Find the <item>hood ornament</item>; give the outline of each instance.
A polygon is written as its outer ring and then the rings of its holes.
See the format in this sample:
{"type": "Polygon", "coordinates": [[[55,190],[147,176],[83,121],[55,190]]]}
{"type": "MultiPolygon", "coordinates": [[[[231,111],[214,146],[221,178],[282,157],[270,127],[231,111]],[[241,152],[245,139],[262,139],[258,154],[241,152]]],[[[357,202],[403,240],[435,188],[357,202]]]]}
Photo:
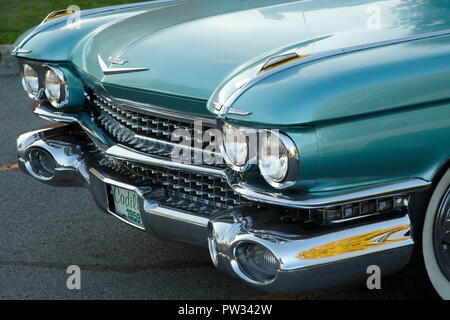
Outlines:
{"type": "MultiPolygon", "coordinates": [[[[104,75],[109,75],[125,73],[147,71],[150,69],[148,68],[114,68],[108,67],[99,54],[98,57],[98,61],[104,75]]],[[[110,59],[108,60],[113,64],[118,64],[122,65],[128,62],[128,61],[121,59],[115,59],[111,57],[110,59]],[[113,61],[111,61],[111,58],[112,58],[113,61]]]]}

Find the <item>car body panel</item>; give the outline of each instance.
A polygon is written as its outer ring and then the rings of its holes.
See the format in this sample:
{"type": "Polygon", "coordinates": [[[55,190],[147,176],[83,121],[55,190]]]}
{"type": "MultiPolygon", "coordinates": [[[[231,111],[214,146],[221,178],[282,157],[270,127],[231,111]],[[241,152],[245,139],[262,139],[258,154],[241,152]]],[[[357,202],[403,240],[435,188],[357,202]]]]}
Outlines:
{"type": "Polygon", "coordinates": [[[291,137],[300,150],[300,169],[296,187],[284,192],[317,192],[343,189],[398,179],[415,177],[429,180],[450,155],[444,140],[448,137],[449,108],[446,100],[450,98],[450,36],[444,35],[389,45],[391,40],[450,29],[450,1],[417,4],[413,1],[282,1],[221,1],[187,0],[183,1],[165,1],[86,12],[82,16],[80,29],[73,29],[66,25],[67,17],[42,26],[39,32],[24,35],[19,42],[21,47],[34,50],[19,57],[44,61],[51,64],[68,63],[84,81],[116,98],[137,102],[148,106],[216,118],[207,102],[218,88],[249,70],[256,76],[259,68],[270,58],[292,50],[313,56],[322,52],[387,40],[386,45],[337,55],[284,69],[255,84],[234,102],[233,108],[249,112],[245,115],[227,114],[225,120],[248,126],[280,129],[291,137]],[[150,70],[104,76],[99,63],[99,56],[106,62],[110,56],[128,61],[124,68],[144,67],[150,70]],[[368,28],[367,19],[375,12],[381,14],[380,28],[368,28]]]}
{"type": "MultiPolygon", "coordinates": [[[[242,0],[169,0],[107,8],[82,12],[80,25],[68,24],[73,16],[54,20],[26,33],[18,40],[16,53],[23,68],[26,63],[36,70],[41,86],[32,109],[41,117],[60,124],[23,134],[18,139],[18,164],[24,172],[48,184],[58,186],[86,186],[101,209],[125,223],[165,240],[173,240],[208,247],[215,266],[258,288],[278,293],[293,293],[365,280],[367,265],[380,265],[387,274],[401,270],[410,259],[416,235],[413,215],[417,214],[411,196],[429,189],[436,174],[450,158],[450,1],[374,0],[312,0],[308,1],[242,0]],[[199,119],[208,123],[211,130],[226,124],[236,125],[246,133],[279,129],[276,134],[284,144],[288,170],[284,179],[268,181],[258,163],[245,163],[244,168],[200,162],[190,154],[188,163],[178,160],[180,138],[188,142],[186,149],[201,156],[216,154],[222,159],[229,148],[197,126],[199,119]],[[60,88],[66,92],[67,104],[56,108],[42,95],[42,79],[49,67],[62,69],[65,78],[60,88]],[[131,213],[119,212],[113,200],[115,186],[128,193],[121,207],[135,195],[131,213]],[[43,150],[53,162],[54,171],[41,162],[43,150]],[[244,262],[251,256],[265,256],[263,264],[244,262]],[[268,63],[286,56],[292,57],[273,64],[268,63]],[[274,264],[261,274],[270,259],[274,264]],[[255,244],[268,252],[255,250],[255,244]],[[179,128],[190,136],[177,133],[179,128]]],[[[251,140],[254,136],[247,139],[257,143],[260,159],[263,140],[251,140]]],[[[270,168],[276,162],[271,142],[270,168]]]]}
{"type": "Polygon", "coordinates": [[[104,82],[133,88],[207,100],[217,86],[234,70],[258,57],[270,58],[272,52],[309,39],[328,37],[314,43],[314,52],[379,41],[388,40],[404,36],[449,28],[449,10],[445,5],[407,6],[407,12],[401,7],[406,4],[394,1],[376,2],[382,21],[381,29],[368,30],[365,22],[370,17],[366,10],[374,1],[327,1],[323,0],[305,1],[227,1],[218,5],[218,1],[193,0],[163,2],[159,4],[82,16],[80,29],[72,29],[66,25],[66,18],[31,37],[23,46],[34,50],[26,57],[52,61],[72,61],[79,69],[104,82]],[[104,76],[98,64],[98,54],[106,61],[111,56],[128,60],[126,67],[149,67],[149,72],[104,76]],[[418,12],[431,19],[413,19],[418,12]]]}

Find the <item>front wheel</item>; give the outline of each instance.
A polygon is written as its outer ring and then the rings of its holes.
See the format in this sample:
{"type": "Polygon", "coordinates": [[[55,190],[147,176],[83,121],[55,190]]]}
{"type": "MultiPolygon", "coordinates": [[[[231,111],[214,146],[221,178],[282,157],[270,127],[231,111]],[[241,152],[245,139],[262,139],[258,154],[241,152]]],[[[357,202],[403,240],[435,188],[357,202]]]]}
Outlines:
{"type": "Polygon", "coordinates": [[[450,300],[450,168],[436,187],[432,195],[426,213],[422,233],[422,248],[423,260],[425,265],[426,273],[434,289],[442,299],[450,300]]]}

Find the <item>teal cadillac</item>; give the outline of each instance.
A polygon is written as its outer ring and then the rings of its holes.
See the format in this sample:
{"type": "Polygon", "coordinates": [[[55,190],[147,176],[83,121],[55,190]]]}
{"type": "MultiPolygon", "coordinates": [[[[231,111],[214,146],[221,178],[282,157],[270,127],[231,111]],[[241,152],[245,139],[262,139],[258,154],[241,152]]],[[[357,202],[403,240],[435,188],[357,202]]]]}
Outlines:
{"type": "Polygon", "coordinates": [[[410,275],[404,285],[422,286],[448,300],[450,296],[450,1],[259,0],[165,0],[82,11],[68,10],[51,13],[42,23],[19,38],[12,53],[19,61],[23,85],[32,102],[32,112],[54,124],[20,135],[17,145],[21,170],[41,181],[55,186],[88,188],[98,206],[109,215],[159,238],[207,247],[216,267],[263,291],[278,293],[299,293],[356,282],[365,282],[375,269],[384,276],[399,272],[410,275]]]}

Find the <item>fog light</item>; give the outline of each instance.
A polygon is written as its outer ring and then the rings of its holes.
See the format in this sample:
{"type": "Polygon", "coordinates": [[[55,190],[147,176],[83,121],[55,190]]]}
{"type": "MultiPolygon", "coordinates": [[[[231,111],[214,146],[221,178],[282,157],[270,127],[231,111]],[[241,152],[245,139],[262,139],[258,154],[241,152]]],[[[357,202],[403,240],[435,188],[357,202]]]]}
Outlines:
{"type": "Polygon", "coordinates": [[[42,179],[48,180],[52,178],[55,174],[55,169],[56,165],[53,156],[45,150],[36,148],[29,151],[29,158],[32,170],[35,175],[42,179]]]}
{"type": "Polygon", "coordinates": [[[265,283],[274,279],[278,271],[278,262],[275,256],[266,248],[260,245],[252,243],[246,243],[238,246],[236,250],[236,256],[239,266],[244,273],[253,280],[258,282],[265,283]]]}

